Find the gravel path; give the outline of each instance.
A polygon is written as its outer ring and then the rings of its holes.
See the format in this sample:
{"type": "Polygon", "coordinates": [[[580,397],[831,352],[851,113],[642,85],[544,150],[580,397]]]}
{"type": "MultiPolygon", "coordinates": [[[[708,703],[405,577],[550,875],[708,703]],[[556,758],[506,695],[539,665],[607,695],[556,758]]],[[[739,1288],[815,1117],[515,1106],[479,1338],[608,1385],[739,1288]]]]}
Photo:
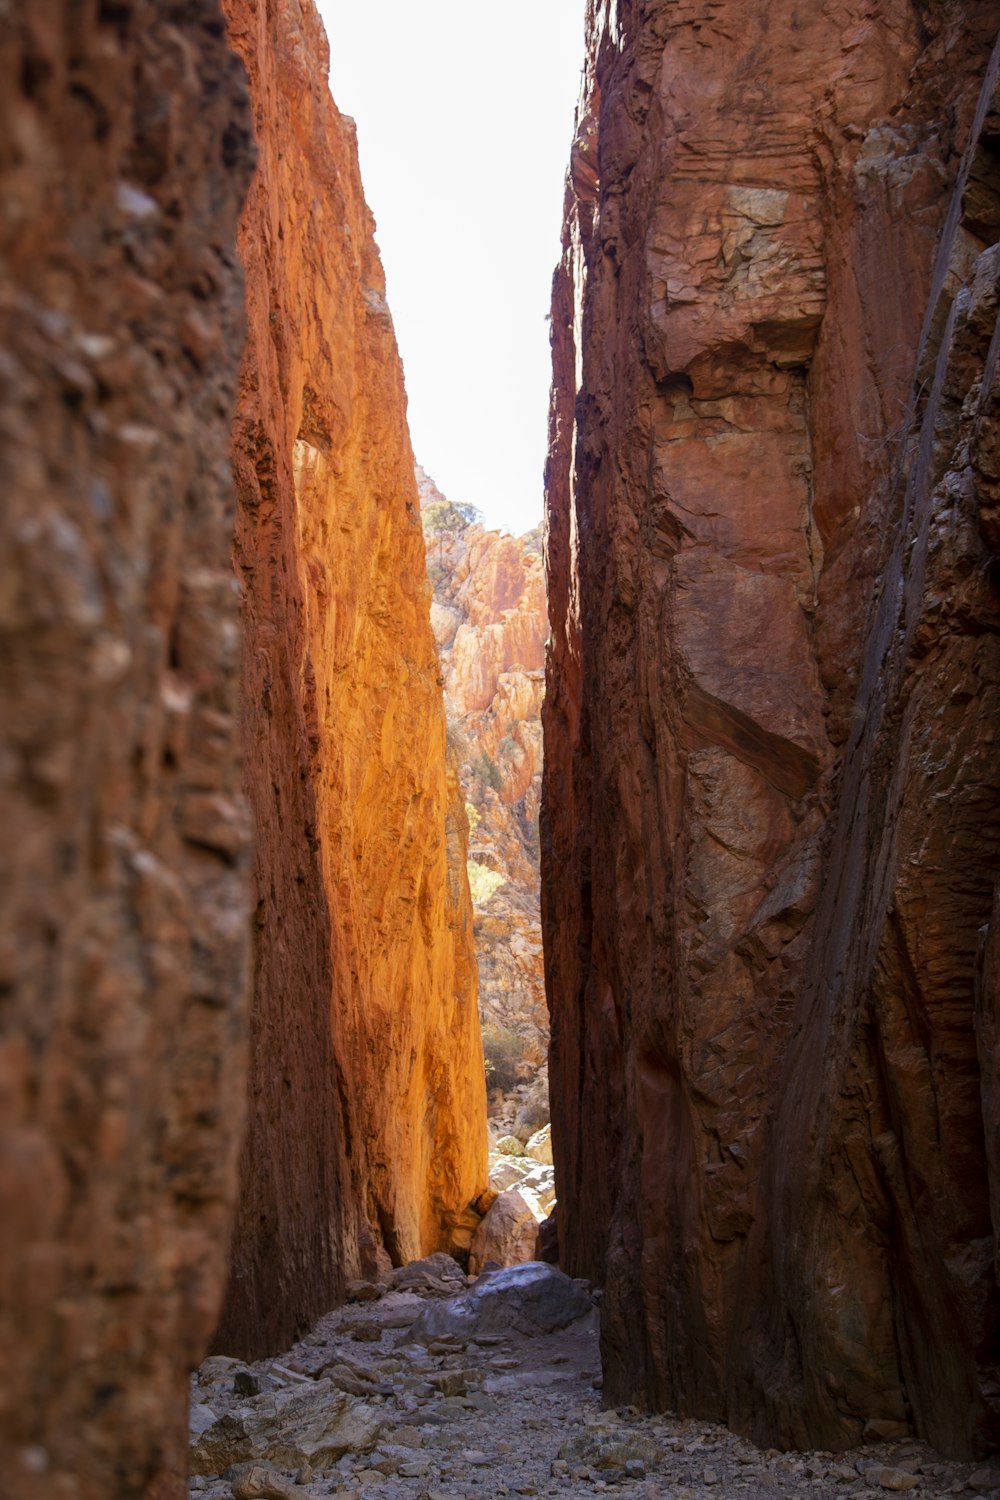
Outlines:
{"type": "MultiPolygon", "coordinates": [[[[624,1500],[696,1500],[814,1495],[869,1500],[911,1490],[919,1497],[981,1493],[1000,1500],[1000,1467],[946,1461],[919,1442],[881,1443],[852,1453],[766,1454],[714,1424],[601,1409],[597,1312],[564,1331],[532,1337],[512,1332],[468,1338],[452,1334],[421,1345],[408,1332],[429,1299],[465,1286],[430,1274],[409,1276],[417,1291],[396,1290],[330,1313],[284,1357],[252,1365],[216,1358],[205,1362],[192,1385],[193,1469],[190,1492],[204,1500],[339,1495],[366,1500],[458,1500],[515,1495],[576,1498],[610,1491],[624,1500]],[[340,1412],[332,1436],[327,1418],[331,1409],[340,1412]]],[[[378,1296],[377,1288],[360,1288],[361,1296],[378,1296]]]]}

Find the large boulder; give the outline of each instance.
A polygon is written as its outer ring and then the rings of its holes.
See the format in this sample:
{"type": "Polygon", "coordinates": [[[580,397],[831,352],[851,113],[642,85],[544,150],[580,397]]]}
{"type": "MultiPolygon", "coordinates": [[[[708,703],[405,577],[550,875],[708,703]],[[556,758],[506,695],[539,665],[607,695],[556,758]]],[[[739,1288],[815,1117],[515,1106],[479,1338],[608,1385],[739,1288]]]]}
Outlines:
{"type": "Polygon", "coordinates": [[[530,1336],[547,1334],[569,1326],[593,1313],[593,1300],[578,1284],[556,1268],[539,1262],[528,1262],[483,1275],[465,1294],[429,1304],[405,1335],[406,1342],[429,1344],[443,1335],[454,1334],[467,1339],[479,1335],[517,1332],[530,1336]]]}
{"type": "Polygon", "coordinates": [[[502,1267],[535,1260],[537,1252],[537,1227],[538,1219],[533,1204],[518,1191],[512,1189],[499,1195],[480,1224],[473,1239],[469,1260],[470,1272],[475,1274],[491,1261],[502,1267]]]}
{"type": "Polygon", "coordinates": [[[349,1452],[369,1452],[376,1444],[380,1431],[380,1418],[375,1409],[339,1390],[331,1379],[323,1379],[309,1385],[266,1394],[249,1403],[237,1414],[226,1414],[196,1437],[190,1449],[190,1474],[218,1474],[231,1465],[264,1460],[280,1468],[325,1467],[349,1452]]]}
{"type": "Polygon", "coordinates": [[[525,1154],[540,1163],[551,1166],[553,1162],[553,1158],[551,1134],[551,1124],[547,1124],[530,1136],[525,1146],[525,1154]]]}

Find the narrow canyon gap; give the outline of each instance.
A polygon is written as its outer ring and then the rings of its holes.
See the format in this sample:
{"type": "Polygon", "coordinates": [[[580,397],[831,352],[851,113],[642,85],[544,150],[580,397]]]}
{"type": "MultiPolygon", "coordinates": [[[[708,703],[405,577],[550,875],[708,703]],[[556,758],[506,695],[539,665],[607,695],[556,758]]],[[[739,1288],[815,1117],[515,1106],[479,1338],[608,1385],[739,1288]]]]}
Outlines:
{"type": "Polygon", "coordinates": [[[605,1396],[725,1421],[764,1444],[833,1448],[912,1429],[952,1455],[982,1454],[1000,1442],[996,935],[993,914],[1000,818],[996,554],[998,226],[995,3],[962,4],[625,1],[589,4],[586,72],[567,190],[564,258],[555,279],[547,543],[551,631],[546,702],[542,856],[554,1135],[564,1266],[604,1283],[605,1396]]]}
{"type": "MultiPolygon", "coordinates": [[[[542,850],[563,1265],[603,1283],[606,1397],[717,1417],[769,1444],[840,1446],[913,1429],[955,1455],[996,1447],[1000,1152],[996,549],[1000,546],[1000,112],[995,108],[997,2],[593,0],[555,303],[547,553],[551,605],[542,850]]],[[[0,1111],[0,1476],[16,1500],[178,1500],[185,1494],[187,1373],[208,1348],[276,1352],[342,1296],[347,1276],[471,1241],[487,1160],[463,805],[446,735],[402,379],[352,136],[326,92],[326,44],[311,0],[48,1],[0,8],[0,469],[0,1111]]]]}

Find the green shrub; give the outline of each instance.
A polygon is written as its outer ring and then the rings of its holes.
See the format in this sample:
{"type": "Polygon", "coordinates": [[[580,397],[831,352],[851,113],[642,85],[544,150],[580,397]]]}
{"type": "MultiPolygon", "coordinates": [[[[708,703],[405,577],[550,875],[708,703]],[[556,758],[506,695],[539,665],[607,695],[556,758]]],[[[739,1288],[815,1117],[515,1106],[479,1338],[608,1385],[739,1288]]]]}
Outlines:
{"type": "Polygon", "coordinates": [[[482,1032],[487,1088],[491,1090],[498,1089],[505,1093],[511,1091],[518,1079],[518,1069],[524,1054],[524,1040],[515,1032],[491,1023],[483,1024],[482,1032]]]}
{"type": "Polygon", "coordinates": [[[485,752],[473,760],[471,767],[473,773],[480,780],[496,791],[501,787],[502,781],[498,768],[489,755],[485,752]]]}
{"type": "Polygon", "coordinates": [[[425,534],[436,536],[446,532],[456,533],[482,521],[482,514],[474,505],[442,499],[431,503],[423,509],[421,517],[425,534]]]}
{"type": "Polygon", "coordinates": [[[498,872],[469,859],[467,866],[469,885],[474,907],[484,907],[504,882],[504,877],[498,872]]]}

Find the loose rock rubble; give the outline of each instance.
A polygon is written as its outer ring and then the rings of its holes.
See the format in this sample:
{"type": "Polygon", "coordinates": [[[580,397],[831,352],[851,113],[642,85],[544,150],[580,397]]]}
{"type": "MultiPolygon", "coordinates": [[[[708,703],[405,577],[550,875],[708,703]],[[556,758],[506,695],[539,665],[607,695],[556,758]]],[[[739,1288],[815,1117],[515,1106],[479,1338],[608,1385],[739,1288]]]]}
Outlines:
{"type": "Polygon", "coordinates": [[[353,1500],[494,1500],[510,1496],[583,1497],[611,1491],[623,1500],[793,1499],[807,1493],[821,1500],[872,1500],[906,1490],[925,1497],[979,1494],[1000,1500],[1000,1465],[949,1463],[918,1441],[879,1442],[851,1454],[763,1452],[718,1425],[602,1408],[596,1295],[549,1266],[533,1262],[468,1278],[448,1256],[438,1255],[391,1272],[382,1283],[353,1283],[351,1304],[322,1318],[310,1334],[281,1357],[249,1365],[222,1356],[206,1360],[192,1381],[190,1493],[202,1500],[302,1500],[334,1494],[353,1500]]]}

